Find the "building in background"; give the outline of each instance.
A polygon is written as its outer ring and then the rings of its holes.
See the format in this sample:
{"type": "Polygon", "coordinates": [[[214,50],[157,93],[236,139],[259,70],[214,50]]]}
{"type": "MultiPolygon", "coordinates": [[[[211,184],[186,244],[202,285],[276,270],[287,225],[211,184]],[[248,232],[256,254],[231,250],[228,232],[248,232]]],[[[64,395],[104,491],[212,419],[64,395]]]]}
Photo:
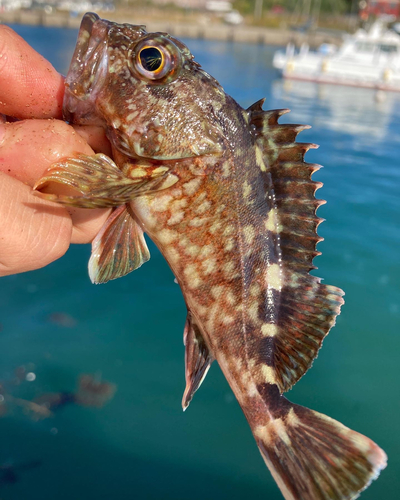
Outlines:
{"type": "Polygon", "coordinates": [[[371,17],[375,17],[390,16],[396,18],[396,19],[400,17],[400,0],[361,0],[359,3],[359,14],[361,19],[365,21],[371,17]]]}

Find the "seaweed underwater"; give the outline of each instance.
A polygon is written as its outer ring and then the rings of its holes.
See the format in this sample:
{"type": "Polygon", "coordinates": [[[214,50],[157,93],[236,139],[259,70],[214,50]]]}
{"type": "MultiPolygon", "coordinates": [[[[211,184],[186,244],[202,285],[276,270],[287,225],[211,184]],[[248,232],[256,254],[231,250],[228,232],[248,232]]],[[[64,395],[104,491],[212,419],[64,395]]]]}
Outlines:
{"type": "Polygon", "coordinates": [[[112,147],[113,159],[101,154],[67,158],[54,165],[35,186],[41,196],[66,205],[85,208],[112,207],[113,212],[93,242],[88,271],[94,284],[124,276],[146,262],[150,256],[144,237],[145,232],[160,249],[173,272],[185,298],[188,312],[184,333],[186,384],[182,405],[186,410],[214,360],[218,362],[250,425],[262,456],[286,500],[355,499],[386,466],[386,455],[373,441],[325,415],[290,402],[283,395],[308,371],[343,304],[343,291],[310,275],[320,239],[316,230],[321,221],[315,211],[324,202],[314,197],[321,184],[310,179],[319,166],[304,162],[305,153],[315,145],[296,142],[296,136],[307,126],[280,124],[278,118],[288,110],[263,111],[263,99],[246,110],[225,93],[219,83],[202,69],[184,44],[167,34],[146,32],[144,27],[108,22],[88,13],[83,18],[73,59],[66,80],[63,117],[72,124],[94,124],[103,126],[112,147]],[[50,194],[53,182],[73,188],[76,194],[50,194]]]}

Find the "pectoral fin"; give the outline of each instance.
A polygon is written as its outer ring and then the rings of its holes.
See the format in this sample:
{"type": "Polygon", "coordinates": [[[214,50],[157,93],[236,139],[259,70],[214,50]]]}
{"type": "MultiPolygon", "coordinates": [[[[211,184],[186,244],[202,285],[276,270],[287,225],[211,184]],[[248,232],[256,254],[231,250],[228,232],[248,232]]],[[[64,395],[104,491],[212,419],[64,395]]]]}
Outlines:
{"type": "Polygon", "coordinates": [[[143,230],[135,220],[131,211],[129,205],[122,205],[113,211],[92,243],[92,252],[89,264],[89,275],[92,282],[96,284],[105,283],[110,280],[121,277],[140,267],[141,265],[149,260],[150,254],[144,237],[143,230]]]}
{"type": "Polygon", "coordinates": [[[194,394],[200,386],[204,379],[214,359],[209,350],[196,323],[195,319],[189,310],[184,331],[185,359],[185,368],[186,386],[183,397],[182,404],[184,412],[189,405],[192,399],[194,394]]]}
{"type": "Polygon", "coordinates": [[[114,162],[104,154],[97,154],[93,156],[79,154],[74,157],[66,158],[55,164],[47,171],[46,175],[39,180],[33,188],[38,191],[52,182],[70,186],[82,194],[72,196],[43,193],[37,193],[43,198],[63,204],[83,208],[100,208],[121,206],[139,195],[164,189],[171,186],[177,182],[178,178],[167,171],[158,172],[151,168],[147,170],[139,168],[131,168],[129,177],[123,174],[114,162]]]}

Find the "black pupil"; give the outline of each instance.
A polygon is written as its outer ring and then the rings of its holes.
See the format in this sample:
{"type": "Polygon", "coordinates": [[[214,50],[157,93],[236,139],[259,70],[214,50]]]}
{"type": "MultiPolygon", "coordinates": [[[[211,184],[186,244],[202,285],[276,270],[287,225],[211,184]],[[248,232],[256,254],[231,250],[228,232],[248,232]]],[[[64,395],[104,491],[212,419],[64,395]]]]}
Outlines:
{"type": "Polygon", "coordinates": [[[162,55],[159,49],[152,47],[148,47],[141,50],[140,55],[140,61],[144,69],[151,72],[157,71],[161,67],[162,63],[162,55]]]}

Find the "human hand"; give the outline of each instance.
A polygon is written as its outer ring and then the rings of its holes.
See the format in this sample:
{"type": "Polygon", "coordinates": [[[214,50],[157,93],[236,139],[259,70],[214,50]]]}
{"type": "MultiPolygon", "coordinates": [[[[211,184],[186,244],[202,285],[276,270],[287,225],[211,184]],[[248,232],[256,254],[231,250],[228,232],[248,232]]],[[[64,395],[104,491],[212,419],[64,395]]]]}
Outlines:
{"type": "Polygon", "coordinates": [[[63,77],[41,56],[10,28],[0,24],[0,276],[23,272],[43,267],[63,255],[71,243],[88,243],[94,238],[109,214],[109,210],[99,209],[90,210],[66,208],[33,195],[32,187],[50,166],[61,158],[78,152],[89,154],[96,152],[109,153],[109,145],[102,130],[94,127],[71,127],[61,120],[64,85],[63,77]]]}

